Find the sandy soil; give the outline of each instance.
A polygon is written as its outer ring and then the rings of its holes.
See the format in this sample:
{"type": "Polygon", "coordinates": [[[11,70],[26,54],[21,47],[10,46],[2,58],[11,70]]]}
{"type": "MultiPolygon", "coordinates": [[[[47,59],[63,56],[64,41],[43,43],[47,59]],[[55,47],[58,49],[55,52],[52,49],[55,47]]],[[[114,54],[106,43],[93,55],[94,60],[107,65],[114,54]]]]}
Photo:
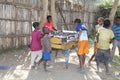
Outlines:
{"type": "Polygon", "coordinates": [[[3,65],[11,67],[9,68],[11,69],[4,70],[0,70],[0,80],[117,80],[114,77],[114,70],[112,68],[110,69],[111,73],[111,75],[106,75],[105,73],[104,66],[101,64],[100,72],[98,74],[96,71],[96,65],[94,61],[92,63],[90,67],[87,63],[88,61],[88,60],[92,53],[92,49],[90,49],[90,52],[87,56],[85,72],[82,72],[81,74],[79,67],[78,59],[75,51],[72,51],[70,54],[69,68],[67,70],[65,67],[65,63],[64,56],[60,50],[56,59],[55,57],[54,50],[52,53],[52,59],[49,63],[53,66],[52,67],[47,69],[51,71],[49,72],[44,72],[43,68],[43,64],[39,64],[41,65],[37,66],[37,69],[33,70],[30,69],[30,54],[28,49],[25,49],[23,50],[9,52],[5,54],[1,54],[0,57],[0,66],[3,65]]]}

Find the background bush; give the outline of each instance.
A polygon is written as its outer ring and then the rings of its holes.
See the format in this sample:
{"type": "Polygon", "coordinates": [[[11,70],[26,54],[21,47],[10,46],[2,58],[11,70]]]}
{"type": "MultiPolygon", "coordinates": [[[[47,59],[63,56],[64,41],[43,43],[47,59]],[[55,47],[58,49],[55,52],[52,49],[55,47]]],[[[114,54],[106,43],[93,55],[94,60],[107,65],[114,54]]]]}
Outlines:
{"type": "MultiPolygon", "coordinates": [[[[97,12],[96,12],[94,25],[96,25],[97,24],[97,20],[99,17],[108,18],[113,5],[113,1],[111,0],[107,0],[109,1],[106,1],[102,3],[99,5],[98,6],[99,8],[97,12]]],[[[94,28],[91,29],[89,37],[93,39],[94,39],[95,33],[95,26],[92,27],[94,28]]],[[[118,7],[115,17],[118,16],[120,16],[120,5],[119,3],[118,7]]]]}

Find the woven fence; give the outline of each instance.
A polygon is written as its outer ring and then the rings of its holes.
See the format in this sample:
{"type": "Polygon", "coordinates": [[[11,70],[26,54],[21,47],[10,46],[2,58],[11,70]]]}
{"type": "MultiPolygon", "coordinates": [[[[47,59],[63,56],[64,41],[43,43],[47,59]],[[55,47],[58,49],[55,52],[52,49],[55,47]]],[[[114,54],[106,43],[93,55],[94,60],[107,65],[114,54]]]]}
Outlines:
{"type": "MultiPolygon", "coordinates": [[[[42,9],[42,0],[0,0],[0,49],[17,48],[17,47],[30,44],[30,34],[32,30],[32,22],[37,21],[41,21],[42,9]]],[[[93,26],[95,11],[94,13],[93,7],[86,7],[86,8],[83,12],[81,4],[73,4],[70,2],[66,0],[66,2],[64,2],[61,0],[59,1],[61,2],[56,2],[56,6],[57,22],[57,27],[59,30],[63,29],[67,29],[66,27],[67,26],[69,30],[74,30],[74,25],[73,23],[75,18],[80,18],[84,24],[90,28],[93,26]],[[62,11],[62,17],[58,8],[58,5],[60,5],[61,13],[62,11]],[[84,17],[83,15],[84,13],[84,17]],[[63,18],[64,16],[64,20],[63,18]],[[66,26],[65,25],[66,23],[66,26]]]]}

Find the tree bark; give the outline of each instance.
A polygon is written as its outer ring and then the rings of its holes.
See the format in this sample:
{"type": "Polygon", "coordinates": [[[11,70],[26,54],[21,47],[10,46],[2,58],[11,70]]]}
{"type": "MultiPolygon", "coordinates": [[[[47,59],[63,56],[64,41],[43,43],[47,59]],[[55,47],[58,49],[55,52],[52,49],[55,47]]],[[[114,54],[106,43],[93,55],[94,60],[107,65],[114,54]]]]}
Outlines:
{"type": "Polygon", "coordinates": [[[42,13],[41,17],[42,15],[41,20],[41,25],[40,29],[42,29],[43,25],[46,21],[46,17],[48,12],[48,0],[42,0],[43,8],[42,13]]]}
{"type": "Polygon", "coordinates": [[[57,20],[57,19],[55,7],[55,1],[57,0],[52,0],[50,1],[51,3],[51,7],[50,11],[51,9],[50,13],[52,17],[53,21],[54,27],[57,28],[57,22],[56,24],[57,20]]]}
{"type": "Polygon", "coordinates": [[[113,5],[110,13],[109,18],[111,22],[112,25],[114,21],[114,17],[116,13],[119,2],[119,0],[114,0],[114,4],[113,5]]]}

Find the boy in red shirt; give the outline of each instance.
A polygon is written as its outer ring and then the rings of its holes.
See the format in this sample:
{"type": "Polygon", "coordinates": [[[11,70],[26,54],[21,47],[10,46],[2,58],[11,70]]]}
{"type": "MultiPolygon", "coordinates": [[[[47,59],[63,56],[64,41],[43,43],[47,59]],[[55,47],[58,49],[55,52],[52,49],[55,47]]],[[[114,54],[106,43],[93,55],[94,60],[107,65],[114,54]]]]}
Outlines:
{"type": "Polygon", "coordinates": [[[50,32],[53,32],[53,30],[57,31],[54,26],[52,22],[52,17],[53,16],[49,15],[47,17],[47,21],[48,22],[44,23],[44,26],[49,28],[50,32]]]}

